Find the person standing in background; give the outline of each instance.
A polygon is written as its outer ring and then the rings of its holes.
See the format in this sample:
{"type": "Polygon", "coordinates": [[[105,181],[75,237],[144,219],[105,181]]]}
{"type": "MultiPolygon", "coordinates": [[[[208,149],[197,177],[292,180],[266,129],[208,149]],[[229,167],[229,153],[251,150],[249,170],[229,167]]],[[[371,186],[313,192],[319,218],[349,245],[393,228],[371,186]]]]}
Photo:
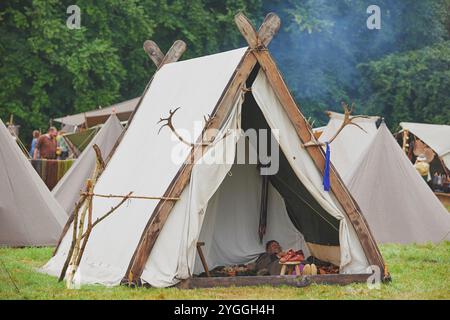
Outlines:
{"type": "Polygon", "coordinates": [[[69,149],[67,144],[63,136],[63,135],[65,132],[64,131],[60,131],[57,136],[56,138],[57,144],[57,155],[59,160],[65,160],[68,158],[69,154],[69,149]]]}
{"type": "MultiPolygon", "coordinates": [[[[31,144],[30,152],[30,156],[34,158],[34,154],[36,147],[37,142],[40,136],[40,131],[38,130],[34,130],[32,134],[33,138],[31,144]]],[[[39,157],[39,152],[37,155],[37,160],[39,157]]]]}
{"type": "Polygon", "coordinates": [[[422,154],[418,156],[414,165],[415,168],[422,177],[426,183],[429,179],[430,166],[428,162],[427,164],[427,158],[425,157],[426,156],[422,154]]]}
{"type": "Polygon", "coordinates": [[[37,159],[38,153],[41,159],[56,159],[56,155],[57,143],[56,141],[57,131],[55,127],[49,127],[47,134],[42,135],[38,138],[33,155],[33,159],[37,159]]]}

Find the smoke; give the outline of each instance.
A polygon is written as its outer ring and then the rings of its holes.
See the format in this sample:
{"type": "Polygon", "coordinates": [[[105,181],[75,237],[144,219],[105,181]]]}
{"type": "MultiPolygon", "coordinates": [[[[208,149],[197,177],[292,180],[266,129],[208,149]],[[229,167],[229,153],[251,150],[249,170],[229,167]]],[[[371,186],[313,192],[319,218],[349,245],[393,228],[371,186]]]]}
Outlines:
{"type": "Polygon", "coordinates": [[[364,113],[364,97],[360,96],[359,88],[363,79],[357,68],[358,64],[379,59],[389,54],[419,48],[441,40],[446,36],[445,25],[435,17],[440,1],[426,0],[422,1],[406,0],[402,1],[374,0],[370,1],[364,0],[307,0],[293,1],[268,1],[264,8],[267,12],[272,11],[278,14],[282,21],[282,29],[269,46],[291,90],[306,116],[317,120],[316,125],[327,123],[327,118],[323,111],[328,110],[340,111],[340,101],[356,102],[356,112],[364,113]],[[374,4],[381,8],[381,30],[369,30],[366,23],[369,16],[367,8],[374,4]]]}

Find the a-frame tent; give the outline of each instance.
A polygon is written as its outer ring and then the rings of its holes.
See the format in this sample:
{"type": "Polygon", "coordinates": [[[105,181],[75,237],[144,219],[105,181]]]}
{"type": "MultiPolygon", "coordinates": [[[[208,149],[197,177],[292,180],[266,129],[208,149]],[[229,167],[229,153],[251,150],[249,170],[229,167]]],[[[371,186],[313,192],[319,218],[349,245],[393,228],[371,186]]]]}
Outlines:
{"type": "Polygon", "coordinates": [[[450,240],[450,215],[417,172],[384,123],[382,123],[377,133],[365,152],[349,173],[345,181],[350,191],[362,209],[376,240],[380,243],[410,243],[439,242],[445,240],[450,240]]]}
{"type": "Polygon", "coordinates": [[[118,118],[115,114],[111,114],[109,118],[81,154],[76,160],[68,171],[53,189],[52,193],[55,198],[65,210],[68,215],[71,214],[80,196],[80,190],[83,190],[87,180],[92,176],[96,165],[96,155],[93,146],[97,145],[103,157],[108,157],[110,153],[115,145],[123,130],[123,128],[118,118]]]}
{"type": "MultiPolygon", "coordinates": [[[[94,189],[95,194],[126,194],[130,192],[170,198],[158,201],[131,200],[95,228],[86,247],[77,275],[81,283],[98,283],[117,286],[121,281],[136,283],[144,282],[157,287],[171,286],[188,279],[199,269],[196,259],[196,242],[205,239],[205,258],[210,266],[249,262],[265,249],[256,235],[255,222],[260,176],[254,174],[255,166],[238,167],[231,162],[212,164],[198,162],[213,154],[234,160],[236,152],[236,143],[241,137],[236,129],[245,128],[278,130],[276,140],[281,149],[279,174],[270,179],[267,233],[282,243],[289,246],[292,240],[301,248],[302,238],[307,242],[305,249],[318,258],[339,264],[342,275],[349,281],[362,278],[347,276],[355,274],[364,274],[367,279],[368,266],[379,266],[382,276],[387,276],[382,257],[368,226],[355,202],[332,167],[330,172],[331,192],[325,192],[321,183],[326,158],[321,148],[302,148],[303,143],[315,140],[311,129],[295,103],[267,49],[268,44],[280,26],[279,18],[273,14],[268,15],[257,34],[243,14],[238,14],[235,21],[249,43],[249,47],[184,61],[171,63],[167,58],[160,59],[158,49],[150,57],[161,64],[147,87],[121,141],[94,189]],[[198,141],[193,145],[185,144],[163,129],[158,136],[158,120],[176,107],[181,107],[175,118],[177,128],[183,129],[184,141],[198,141]],[[194,130],[201,125],[205,115],[212,115],[203,130],[194,130]]],[[[59,275],[70,244],[70,235],[66,234],[55,255],[43,269],[47,273],[59,275]]],[[[105,198],[93,198],[94,220],[116,204],[117,200],[105,198]]]]}
{"type": "Polygon", "coordinates": [[[27,246],[50,246],[56,244],[67,218],[65,212],[53,197],[47,187],[23,154],[3,122],[0,119],[0,246],[22,247],[27,246]]]}

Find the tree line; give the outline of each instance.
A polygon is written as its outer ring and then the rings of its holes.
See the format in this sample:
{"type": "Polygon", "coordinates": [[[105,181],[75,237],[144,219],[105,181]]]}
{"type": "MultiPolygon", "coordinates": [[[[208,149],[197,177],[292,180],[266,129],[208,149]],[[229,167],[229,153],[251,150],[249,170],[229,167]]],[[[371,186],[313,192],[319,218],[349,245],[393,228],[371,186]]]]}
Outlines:
{"type": "Polygon", "coordinates": [[[106,0],[102,1],[78,0],[75,4],[81,8],[80,29],[69,29],[66,24],[68,16],[66,10],[74,1],[42,0],[5,0],[0,3],[0,117],[4,122],[14,113],[15,122],[21,125],[21,137],[26,143],[31,130],[38,128],[45,130],[52,118],[105,106],[139,96],[155,70],[142,48],[145,39],[153,39],[166,51],[176,39],[183,39],[189,46],[184,59],[235,48],[246,44],[232,21],[236,12],[243,11],[258,26],[267,12],[274,11],[282,18],[282,28],[271,44],[270,48],[294,95],[306,116],[316,120],[315,125],[326,123],[325,110],[340,110],[340,101],[356,102],[358,113],[382,114],[393,129],[400,121],[450,123],[449,97],[450,71],[450,0],[432,0],[376,1],[381,9],[381,30],[369,30],[366,25],[367,8],[372,2],[364,0],[306,0],[302,1],[290,0],[152,0],[134,1],[106,0]]]}

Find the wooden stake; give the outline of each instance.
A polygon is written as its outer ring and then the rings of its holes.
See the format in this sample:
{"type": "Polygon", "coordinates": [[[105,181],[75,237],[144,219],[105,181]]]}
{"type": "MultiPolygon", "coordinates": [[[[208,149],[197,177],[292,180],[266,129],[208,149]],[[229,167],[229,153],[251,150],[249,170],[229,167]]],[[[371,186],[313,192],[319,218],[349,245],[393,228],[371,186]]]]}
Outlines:
{"type": "Polygon", "coordinates": [[[203,242],[197,242],[196,246],[201,262],[206,273],[207,277],[210,277],[209,269],[207,264],[206,259],[204,255],[201,247],[205,245],[205,243],[203,242]]]}
{"type": "MultiPolygon", "coordinates": [[[[69,221],[73,220],[73,232],[71,245],[67,256],[59,277],[58,281],[61,282],[64,278],[71,259],[75,245],[76,239],[76,233],[78,221],[78,213],[83,203],[86,198],[86,196],[82,196],[76,205],[72,215],[71,214],[72,219],[70,219],[70,217],[68,223],[65,225],[70,227],[71,222],[69,221]]],[[[61,236],[59,240],[58,244],[53,254],[53,256],[55,255],[58,247],[59,247],[60,243],[62,240],[63,236],[61,236]]],[[[63,230],[63,235],[67,232],[66,226],[65,230],[63,230]]]]}

